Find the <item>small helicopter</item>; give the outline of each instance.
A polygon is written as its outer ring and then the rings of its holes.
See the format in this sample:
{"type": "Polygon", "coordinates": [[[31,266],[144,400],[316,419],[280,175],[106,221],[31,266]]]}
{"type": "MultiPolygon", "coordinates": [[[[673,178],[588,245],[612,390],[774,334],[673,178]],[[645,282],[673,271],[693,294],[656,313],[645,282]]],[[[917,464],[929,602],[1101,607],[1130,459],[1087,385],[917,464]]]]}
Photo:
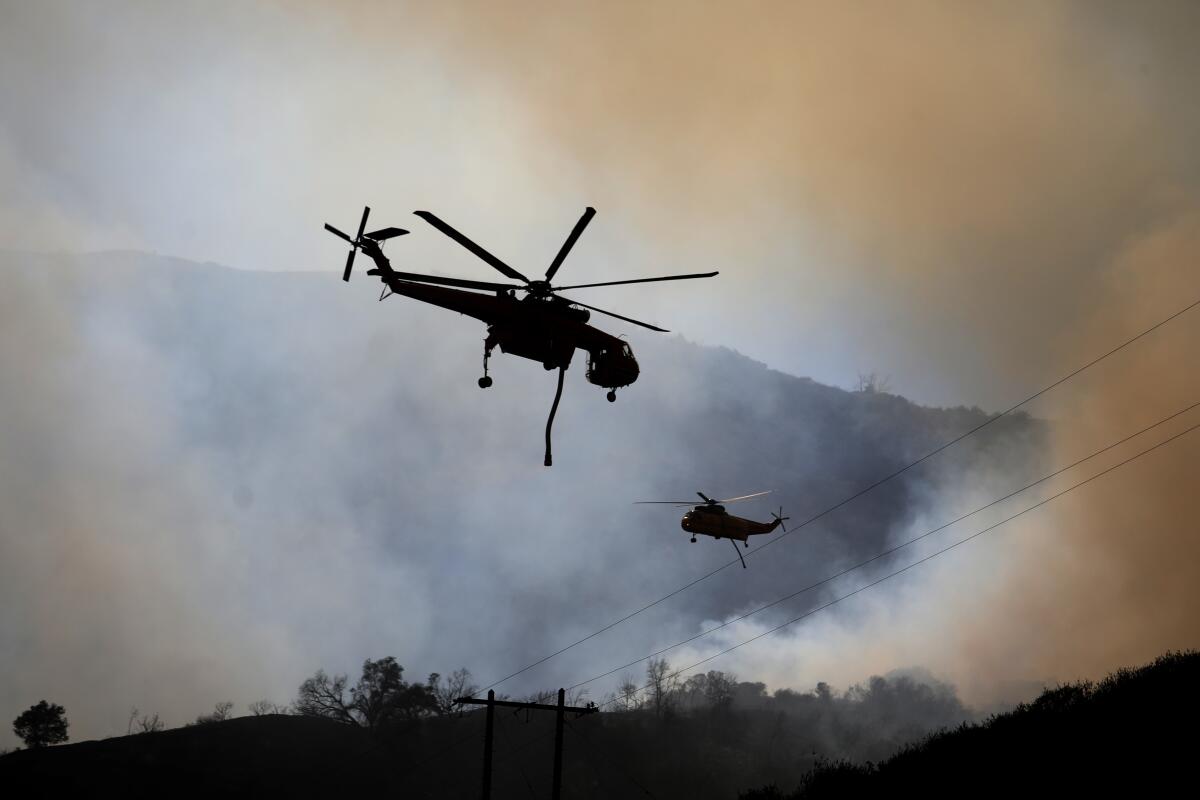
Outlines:
{"type": "Polygon", "coordinates": [[[729,539],[745,568],[745,561],[735,542],[741,540],[748,549],[748,536],[771,533],[778,527],[783,526],[783,531],[787,530],[783,522],[790,518],[783,516],[782,506],[777,513],[771,513],[775,520],[770,523],[762,523],[729,514],[722,505],[765,495],[771,491],[764,491],[722,500],[715,500],[700,492],[696,492],[704,502],[698,505],[692,501],[639,501],[634,504],[666,504],[692,507],[681,519],[681,528],[692,534],[690,541],[696,543],[696,534],[708,535],[718,540],[724,538],[729,539]]]}
{"type": "Polygon", "coordinates": [[[545,279],[533,280],[506,264],[429,211],[413,212],[506,277],[524,284],[490,282],[396,271],[382,251],[382,242],[409,232],[392,226],[365,234],[370,207],[364,208],[357,234],[353,238],[327,223],[323,227],[351,245],[342,279],[349,282],[356,252],[361,251],[376,263],[367,274],[379,277],[384,286],[380,301],[394,293],[477,318],[488,325],[484,346],[483,373],[477,384],[485,389],[492,385],[487,364],[496,345],[504,352],[542,363],[545,370],[559,369],[557,388],[545,430],[545,466],[552,466],[551,429],[563,388],[564,374],[577,347],[588,354],[586,378],[590,383],[608,389],[607,401],[616,401],[616,390],[636,382],[640,369],[628,343],[587,324],[590,317],[587,309],[659,332],[665,329],[560,296],[560,290],[712,277],[719,272],[685,274],[554,287],[550,283],[596,211],[588,206],[545,272],[545,279]],[[515,296],[518,290],[527,293],[521,300],[515,296]]]}

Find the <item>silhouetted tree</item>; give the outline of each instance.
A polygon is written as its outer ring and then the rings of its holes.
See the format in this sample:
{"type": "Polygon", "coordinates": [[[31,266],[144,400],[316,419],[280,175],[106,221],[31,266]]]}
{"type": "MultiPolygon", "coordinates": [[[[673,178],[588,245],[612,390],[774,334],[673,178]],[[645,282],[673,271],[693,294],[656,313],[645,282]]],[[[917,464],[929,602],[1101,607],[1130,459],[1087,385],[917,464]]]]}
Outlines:
{"type": "Polygon", "coordinates": [[[638,684],[635,681],[632,673],[627,672],[622,675],[617,692],[621,709],[625,711],[635,711],[640,709],[643,704],[638,684]]]}
{"type": "Polygon", "coordinates": [[[160,731],[164,729],[164,723],[160,720],[159,716],[156,712],[155,714],[142,716],[137,722],[138,733],[150,733],[160,731]]]}
{"type": "Polygon", "coordinates": [[[264,699],[250,703],[247,708],[253,716],[261,716],[273,714],[287,714],[291,710],[285,706],[281,706],[264,699]]]}
{"type": "Polygon", "coordinates": [[[868,373],[859,373],[858,380],[855,391],[862,393],[874,394],[879,393],[889,393],[891,388],[890,378],[887,376],[879,376],[876,372],[872,371],[868,373]]]}
{"type": "Polygon", "coordinates": [[[684,708],[696,708],[700,707],[725,708],[731,705],[739,686],[735,676],[718,670],[714,670],[707,673],[697,673],[688,677],[676,690],[676,697],[682,704],[684,708]]]}
{"type": "MultiPolygon", "coordinates": [[[[523,698],[523,702],[553,705],[557,703],[558,689],[541,689],[527,695],[523,698]]],[[[575,689],[564,691],[564,704],[570,706],[578,706],[583,705],[589,693],[587,689],[575,689]]]]}
{"type": "Polygon", "coordinates": [[[131,735],[137,733],[147,733],[159,731],[165,727],[158,714],[139,716],[140,712],[135,706],[131,710],[127,727],[127,735],[131,735]]]}
{"type": "Polygon", "coordinates": [[[300,685],[298,697],[294,704],[295,711],[300,715],[322,717],[349,724],[360,724],[353,712],[352,701],[347,701],[344,694],[349,680],[347,675],[329,676],[322,670],[318,670],[313,677],[307,679],[300,685]]]}
{"type": "Polygon", "coordinates": [[[456,669],[447,679],[436,672],[429,675],[428,684],[433,695],[437,713],[441,715],[462,714],[464,709],[453,702],[458,698],[473,696],[480,688],[471,682],[471,673],[465,668],[456,669]]]}
{"type": "Polygon", "coordinates": [[[736,685],[733,695],[733,703],[735,707],[744,708],[764,708],[768,702],[768,697],[766,691],[766,685],[762,682],[741,682],[736,685]]]}
{"type": "Polygon", "coordinates": [[[685,708],[693,708],[703,704],[707,677],[704,673],[696,673],[684,680],[678,691],[679,696],[685,708]]]}
{"type": "Polygon", "coordinates": [[[363,715],[365,727],[376,727],[387,719],[389,715],[399,704],[399,697],[407,688],[402,678],[403,669],[393,658],[389,657],[377,661],[365,660],[362,676],[357,686],[350,689],[354,707],[363,715]]]}
{"type": "Polygon", "coordinates": [[[322,669],[302,683],[295,706],[296,712],[302,715],[323,717],[368,728],[378,728],[394,721],[415,719],[437,713],[438,707],[434,688],[424,684],[405,682],[402,677],[403,667],[397,663],[393,656],[374,661],[368,659],[364,662],[362,674],[357,684],[349,689],[349,698],[345,697],[349,676],[329,676],[322,669]]]}
{"type": "Polygon", "coordinates": [[[732,702],[737,684],[735,676],[716,670],[707,672],[704,690],[704,696],[709,705],[713,707],[726,707],[732,702]]]}
{"type": "Polygon", "coordinates": [[[68,721],[65,716],[65,710],[62,706],[42,700],[18,716],[13,723],[13,731],[30,748],[38,748],[67,741],[68,721]]]}
{"type": "Polygon", "coordinates": [[[650,659],[646,670],[649,696],[648,706],[653,710],[656,717],[661,717],[667,714],[672,710],[674,703],[674,694],[679,684],[678,674],[672,673],[670,665],[666,660],[661,659],[650,659]]]}
{"type": "Polygon", "coordinates": [[[234,705],[230,700],[216,703],[214,709],[211,713],[198,716],[192,725],[199,725],[225,721],[232,718],[232,710],[234,705]]]}

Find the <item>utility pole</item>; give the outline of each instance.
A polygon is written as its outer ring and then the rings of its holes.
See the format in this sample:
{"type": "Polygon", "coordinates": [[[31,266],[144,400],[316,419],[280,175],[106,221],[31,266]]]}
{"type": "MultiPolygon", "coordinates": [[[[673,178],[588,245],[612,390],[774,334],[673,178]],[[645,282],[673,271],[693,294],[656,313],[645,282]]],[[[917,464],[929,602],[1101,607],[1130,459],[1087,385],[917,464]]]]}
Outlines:
{"type": "Polygon", "coordinates": [[[491,793],[492,761],[495,695],[494,690],[489,690],[488,693],[486,713],[485,746],[484,756],[482,796],[483,800],[489,800],[491,793]]]}
{"type": "Polygon", "coordinates": [[[561,794],[562,760],[563,731],[564,727],[564,709],[565,695],[564,688],[559,688],[557,697],[554,760],[553,771],[552,800],[560,800],[561,794]]]}
{"type": "Polygon", "coordinates": [[[556,715],[552,799],[561,800],[562,759],[564,719],[566,711],[579,716],[599,712],[598,707],[593,703],[589,703],[584,707],[570,707],[565,705],[565,691],[561,687],[558,691],[557,703],[553,705],[525,702],[495,700],[494,690],[489,690],[487,699],[467,698],[456,698],[455,703],[466,705],[487,705],[482,792],[482,800],[490,800],[491,785],[494,710],[497,707],[543,711],[554,711],[556,715]]]}

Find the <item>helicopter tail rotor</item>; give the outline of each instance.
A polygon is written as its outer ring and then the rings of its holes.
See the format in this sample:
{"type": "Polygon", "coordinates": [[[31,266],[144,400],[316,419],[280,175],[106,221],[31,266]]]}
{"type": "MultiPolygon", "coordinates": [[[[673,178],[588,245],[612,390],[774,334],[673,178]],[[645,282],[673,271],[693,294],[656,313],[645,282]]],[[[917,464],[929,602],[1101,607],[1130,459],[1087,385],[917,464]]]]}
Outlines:
{"type": "Polygon", "coordinates": [[[785,533],[787,532],[786,524],[784,526],[784,521],[791,518],[783,515],[783,510],[781,505],[778,513],[772,512],[772,515],[780,527],[782,527],[785,533]]]}
{"type": "Polygon", "coordinates": [[[366,245],[375,245],[388,239],[409,233],[406,230],[394,227],[388,227],[368,233],[364,233],[370,210],[369,206],[365,206],[356,236],[352,238],[343,232],[329,224],[325,223],[324,228],[350,244],[351,248],[348,254],[343,274],[343,280],[349,282],[356,253],[366,245]]]}

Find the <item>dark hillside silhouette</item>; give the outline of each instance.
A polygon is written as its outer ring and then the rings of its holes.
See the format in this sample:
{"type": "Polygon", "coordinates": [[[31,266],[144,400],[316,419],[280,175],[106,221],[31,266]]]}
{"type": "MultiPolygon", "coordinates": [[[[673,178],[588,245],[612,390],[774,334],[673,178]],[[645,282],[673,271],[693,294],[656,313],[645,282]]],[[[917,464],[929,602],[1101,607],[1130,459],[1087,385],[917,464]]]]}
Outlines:
{"type": "MultiPolygon", "coordinates": [[[[626,709],[568,718],[564,741],[563,797],[614,799],[638,794],[642,785],[659,798],[731,798],[748,783],[764,775],[777,782],[795,782],[821,758],[837,755],[881,759],[915,737],[969,716],[948,686],[917,682],[908,677],[875,678],[840,695],[823,684],[810,692],[784,690],[768,696],[763,685],[712,670],[666,686],[655,697],[633,702],[626,709]]],[[[303,797],[342,796],[349,792],[388,792],[416,798],[477,797],[482,767],[484,713],[456,710],[447,715],[415,719],[392,716],[388,724],[367,728],[358,714],[345,718],[281,715],[252,716],[0,756],[0,788],[35,791],[52,786],[57,793],[119,793],[125,796],[152,796],[164,790],[240,796],[284,794],[303,797]]],[[[495,714],[493,798],[547,796],[552,775],[554,715],[501,709],[495,714]]],[[[530,700],[545,702],[541,692],[530,700]]]]}
{"type": "Polygon", "coordinates": [[[21,750],[0,758],[0,790],[7,796],[155,796],[209,793],[247,795],[297,792],[305,796],[342,796],[344,792],[389,787],[389,758],[374,747],[366,731],[331,721],[299,716],[264,715],[62,746],[39,751],[21,750]]]}
{"type": "Polygon", "coordinates": [[[878,764],[834,760],[811,771],[792,794],[770,788],[743,793],[742,800],[808,800],[860,796],[919,797],[1006,796],[1155,795],[1167,789],[1195,785],[1195,726],[1200,709],[1200,652],[1181,653],[1169,653],[1140,668],[1119,670],[1101,681],[1072,683],[1045,690],[1037,699],[978,724],[966,724],[912,744],[878,764]]]}
{"type": "MultiPolygon", "coordinates": [[[[564,797],[594,800],[646,796],[660,798],[735,798],[773,800],[871,795],[935,797],[1157,793],[1172,783],[1191,781],[1194,739],[1189,730],[1200,709],[1200,653],[1171,653],[1142,668],[1121,670],[1097,683],[1074,683],[1050,689],[1034,700],[979,724],[959,724],[966,713],[947,687],[918,683],[907,677],[875,678],[840,695],[822,683],[812,692],[780,691],[768,696],[757,683],[741,682],[715,671],[679,684],[659,712],[652,707],[591,715],[568,721],[564,751],[564,797]],[[789,794],[775,789],[746,790],[751,785],[800,786],[789,794]]],[[[0,789],[10,796],[117,793],[135,797],[185,794],[327,796],[370,791],[415,798],[477,797],[482,751],[482,714],[477,712],[393,723],[382,731],[312,717],[267,715],[8,754],[0,758],[0,789]]],[[[553,715],[499,712],[496,716],[493,797],[518,798],[547,795],[553,747],[553,715]]]]}

